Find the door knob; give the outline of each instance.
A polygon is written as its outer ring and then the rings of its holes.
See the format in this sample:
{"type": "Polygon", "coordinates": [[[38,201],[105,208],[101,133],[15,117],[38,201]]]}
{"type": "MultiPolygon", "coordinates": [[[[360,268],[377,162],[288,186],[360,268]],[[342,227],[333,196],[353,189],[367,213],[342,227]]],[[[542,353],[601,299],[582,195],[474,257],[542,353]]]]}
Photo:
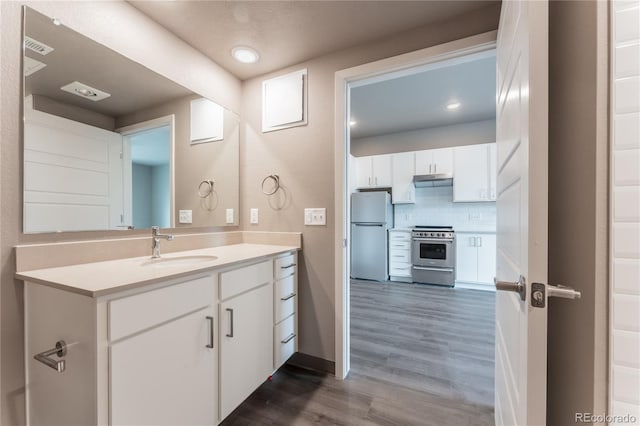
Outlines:
{"type": "Polygon", "coordinates": [[[560,285],[556,286],[552,285],[547,285],[547,292],[549,297],[555,297],[571,299],[581,299],[581,292],[569,287],[564,286],[560,285]]]}
{"type": "Polygon", "coordinates": [[[524,301],[526,298],[526,281],[522,274],[517,282],[501,281],[494,277],[494,283],[496,290],[503,291],[510,291],[518,293],[520,297],[520,299],[524,301]]]}

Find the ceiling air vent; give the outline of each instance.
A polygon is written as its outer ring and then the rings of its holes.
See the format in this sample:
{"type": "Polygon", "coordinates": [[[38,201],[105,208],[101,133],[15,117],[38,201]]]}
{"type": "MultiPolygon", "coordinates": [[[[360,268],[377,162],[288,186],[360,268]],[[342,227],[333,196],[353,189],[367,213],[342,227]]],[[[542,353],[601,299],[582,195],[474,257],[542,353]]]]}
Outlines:
{"type": "Polygon", "coordinates": [[[43,63],[27,56],[25,56],[24,59],[24,73],[25,77],[29,76],[41,69],[47,66],[43,63]]]}
{"type": "Polygon", "coordinates": [[[32,38],[27,36],[25,36],[24,44],[26,48],[42,55],[46,55],[55,49],[51,47],[32,38]]]}

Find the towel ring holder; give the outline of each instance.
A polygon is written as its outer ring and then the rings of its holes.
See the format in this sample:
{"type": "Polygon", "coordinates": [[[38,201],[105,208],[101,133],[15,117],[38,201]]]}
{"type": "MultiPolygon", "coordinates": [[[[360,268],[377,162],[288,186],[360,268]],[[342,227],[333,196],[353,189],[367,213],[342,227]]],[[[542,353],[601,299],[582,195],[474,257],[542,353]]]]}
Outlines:
{"type": "Polygon", "coordinates": [[[209,179],[201,181],[198,187],[198,194],[201,198],[205,198],[212,194],[214,187],[215,180],[209,179]],[[204,190],[203,188],[204,185],[204,190]]]}
{"type": "Polygon", "coordinates": [[[272,195],[276,193],[279,189],[280,187],[280,179],[278,175],[276,174],[272,174],[267,176],[263,179],[261,186],[262,190],[262,192],[266,195],[272,195]],[[269,181],[273,181],[273,190],[269,191],[265,190],[265,184],[269,181]]]}

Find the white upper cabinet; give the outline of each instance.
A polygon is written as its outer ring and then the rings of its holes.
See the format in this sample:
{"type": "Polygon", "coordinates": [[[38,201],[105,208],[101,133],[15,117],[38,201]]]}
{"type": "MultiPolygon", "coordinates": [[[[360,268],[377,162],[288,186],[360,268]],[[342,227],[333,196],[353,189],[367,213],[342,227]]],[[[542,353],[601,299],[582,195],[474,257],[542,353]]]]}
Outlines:
{"type": "Polygon", "coordinates": [[[454,167],[456,171],[453,184],[453,202],[478,202],[495,201],[496,193],[496,154],[495,143],[490,144],[483,144],[458,147],[454,148],[454,167]]]}
{"type": "Polygon", "coordinates": [[[391,155],[375,155],[377,156],[356,157],[354,163],[355,167],[356,183],[357,188],[392,187],[391,155]]]}
{"type": "Polygon", "coordinates": [[[454,172],[453,148],[444,148],[440,149],[436,149],[419,151],[415,152],[415,174],[419,175],[430,174],[443,174],[441,173],[453,174],[454,172]]]}
{"type": "Polygon", "coordinates": [[[415,174],[415,153],[411,152],[392,154],[392,204],[415,203],[415,186],[413,182],[413,178],[415,174]]]}

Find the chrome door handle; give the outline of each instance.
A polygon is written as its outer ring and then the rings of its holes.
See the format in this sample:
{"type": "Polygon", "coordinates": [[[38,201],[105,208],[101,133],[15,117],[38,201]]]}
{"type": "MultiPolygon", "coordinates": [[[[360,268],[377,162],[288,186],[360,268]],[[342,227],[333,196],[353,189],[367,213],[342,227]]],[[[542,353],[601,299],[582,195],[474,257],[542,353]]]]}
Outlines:
{"type": "Polygon", "coordinates": [[[210,340],[209,344],[206,345],[207,348],[214,348],[214,341],[215,337],[214,328],[214,319],[212,316],[208,316],[205,318],[209,321],[210,329],[210,340]]]}
{"type": "Polygon", "coordinates": [[[226,334],[226,337],[234,338],[234,313],[233,309],[227,307],[226,312],[227,310],[230,314],[230,333],[226,334]]]}
{"type": "Polygon", "coordinates": [[[51,358],[51,356],[56,355],[60,358],[66,356],[67,352],[67,344],[62,340],[56,341],[56,343],[54,348],[44,351],[35,355],[34,359],[44,364],[60,373],[64,372],[66,368],[66,359],[56,360],[51,358]]]}
{"type": "Polygon", "coordinates": [[[569,287],[564,286],[560,285],[556,286],[552,285],[547,285],[547,293],[548,297],[555,297],[571,299],[581,299],[581,292],[569,287]]]}
{"type": "Polygon", "coordinates": [[[522,274],[517,282],[513,282],[501,281],[494,277],[494,283],[496,290],[505,291],[510,291],[518,293],[522,301],[526,300],[526,281],[522,274]]]}

